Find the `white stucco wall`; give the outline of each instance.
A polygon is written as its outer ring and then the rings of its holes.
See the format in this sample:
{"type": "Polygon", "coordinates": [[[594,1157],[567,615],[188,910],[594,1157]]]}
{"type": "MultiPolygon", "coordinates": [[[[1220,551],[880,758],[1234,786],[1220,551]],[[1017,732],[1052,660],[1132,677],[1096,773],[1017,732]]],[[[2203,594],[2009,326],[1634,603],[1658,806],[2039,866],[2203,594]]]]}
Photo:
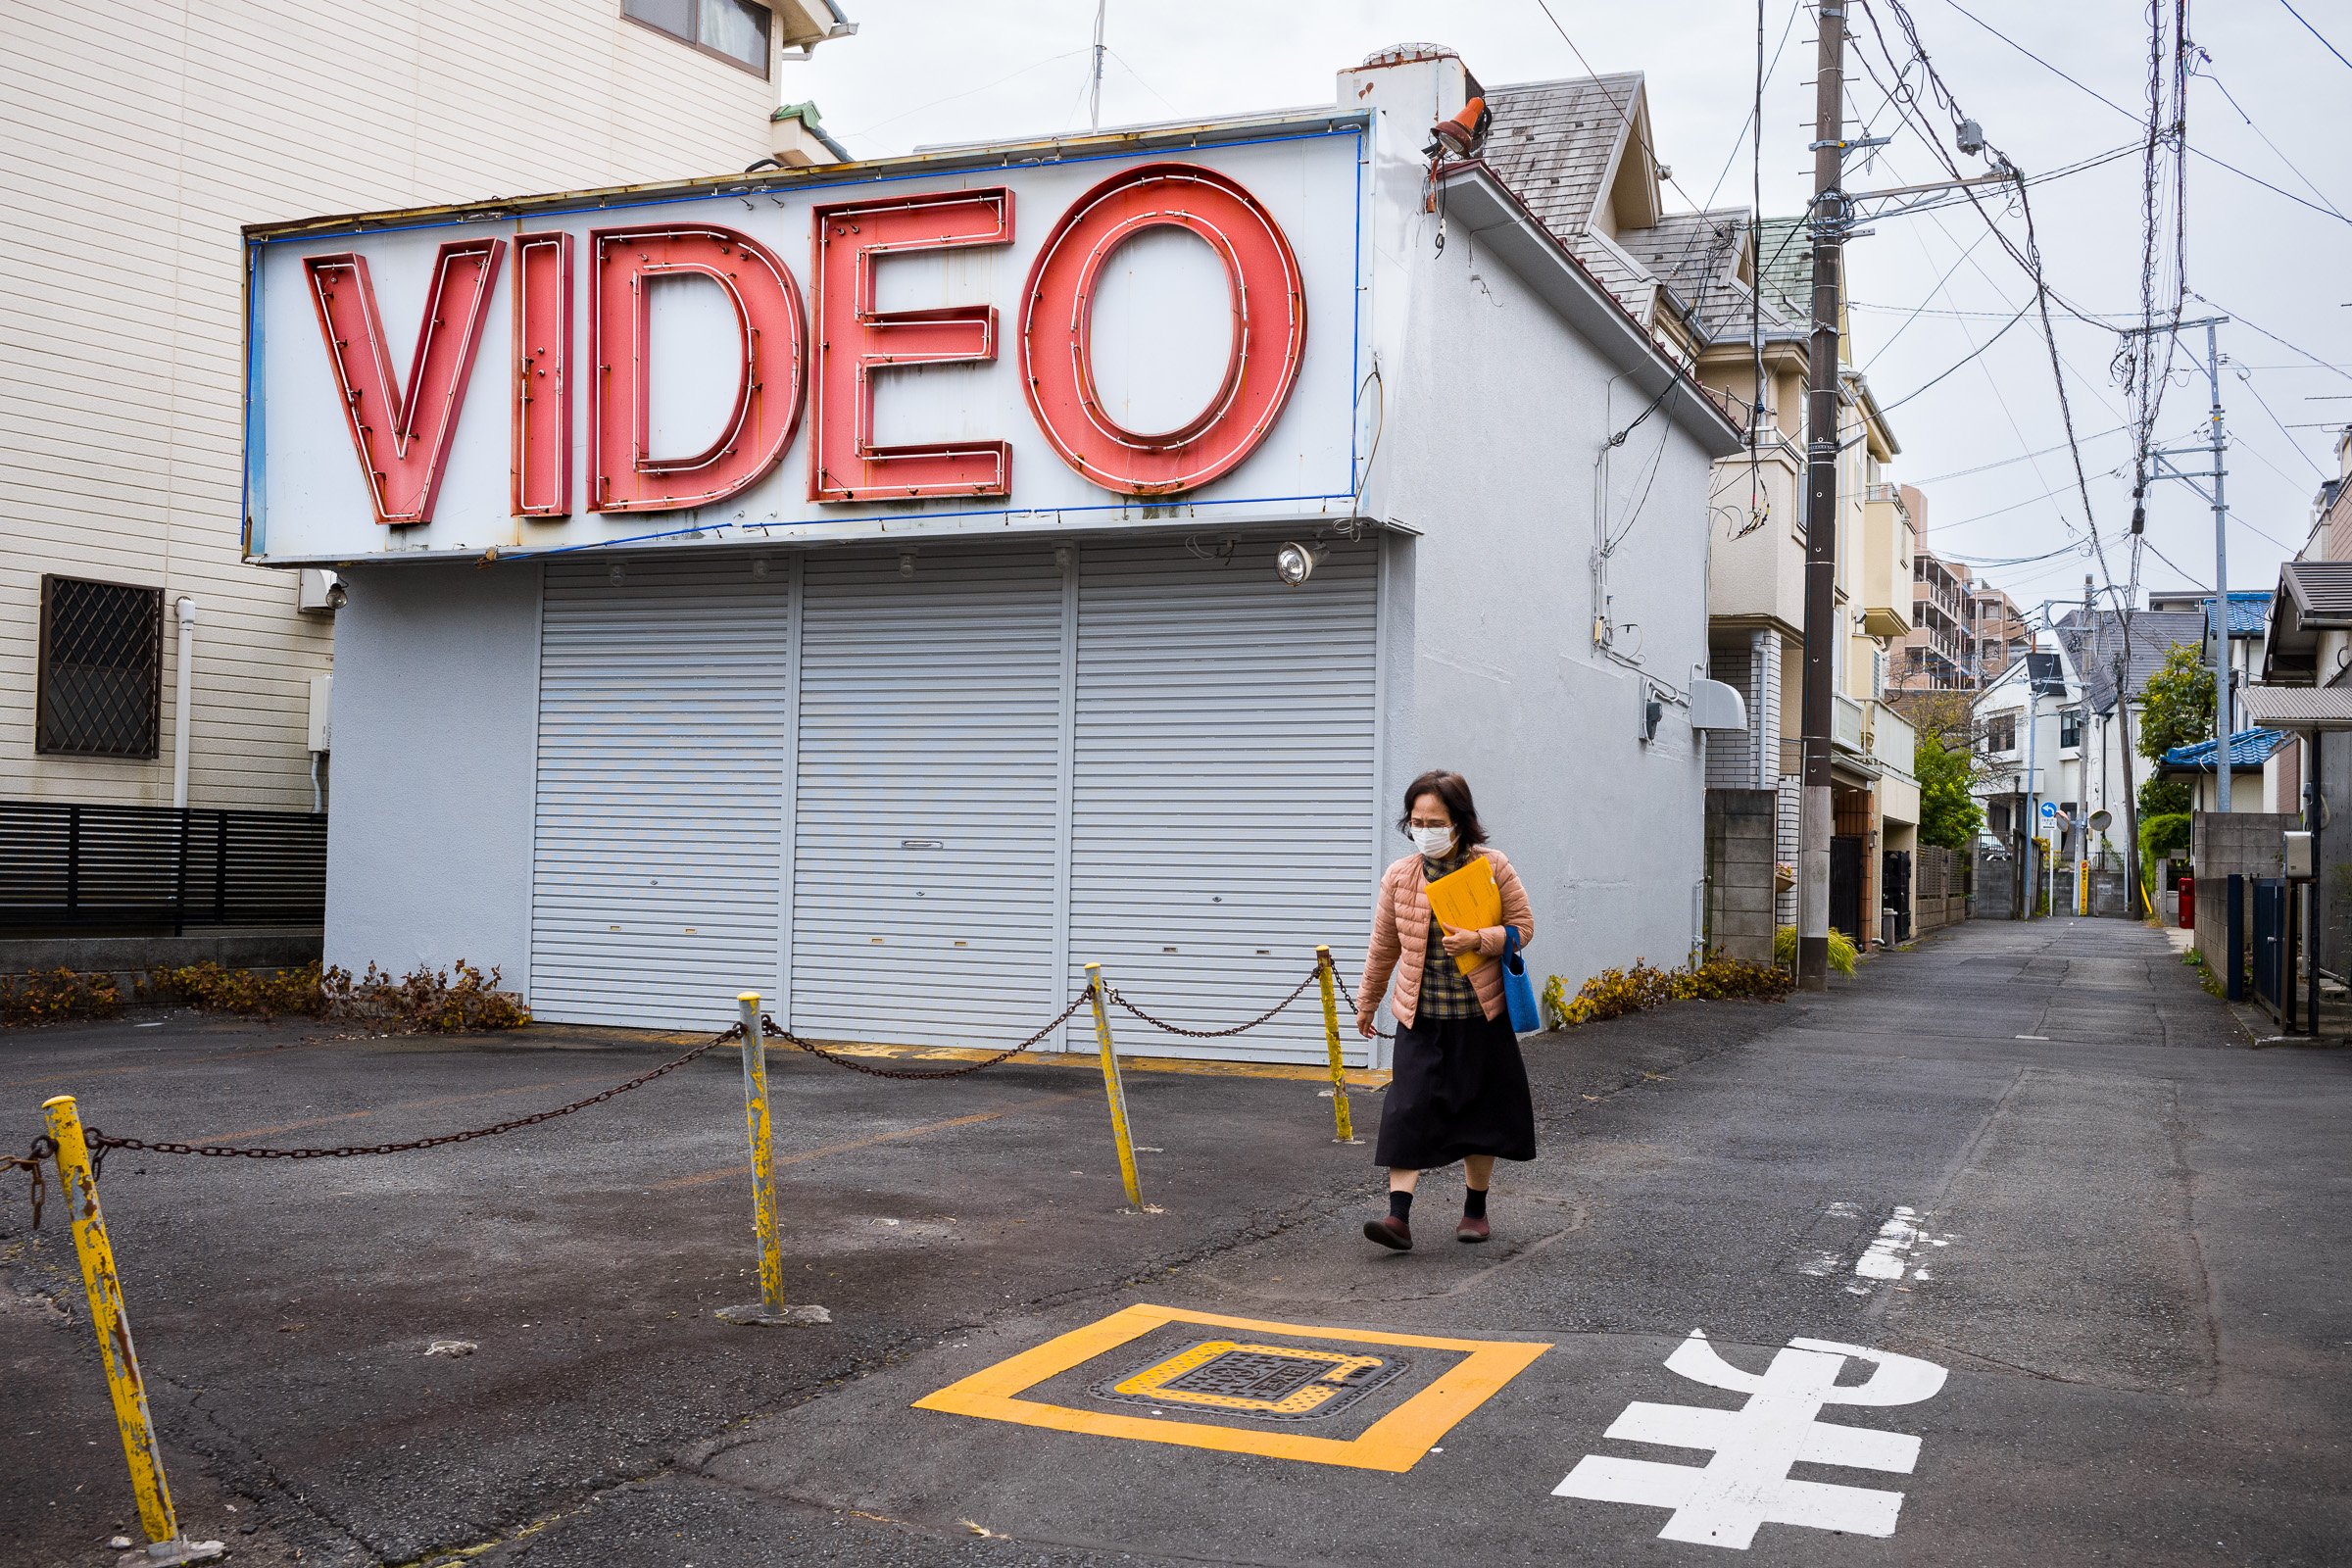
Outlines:
{"type": "Polygon", "coordinates": [[[1679,964],[1693,942],[1694,889],[1703,872],[1703,754],[1685,708],[1669,700],[1654,743],[1636,738],[1636,714],[1644,678],[1683,695],[1706,658],[1706,523],[1711,455],[1661,411],[1611,456],[1607,510],[1623,536],[1608,573],[1621,652],[1634,649],[1640,669],[1621,664],[1592,645],[1593,462],[1612,426],[1630,421],[1645,400],[1623,391],[1607,406],[1613,368],[1492,256],[1459,241],[1422,262],[1399,364],[1383,366],[1391,396],[1374,511],[1416,528],[1413,724],[1396,735],[1386,771],[1401,783],[1426,766],[1453,767],[1470,778],[1491,832],[1527,881],[1538,930],[1530,972],[1564,976],[1571,988],[1600,969],[1641,958],[1679,964]]]}
{"type": "Polygon", "coordinates": [[[528,564],[476,571],[472,566],[410,564],[362,569],[348,576],[349,602],[336,617],[333,803],[329,825],[325,960],[359,972],[371,961],[399,975],[424,963],[445,968],[459,959],[502,970],[505,988],[527,992],[534,808],[540,571],[528,564]]]}

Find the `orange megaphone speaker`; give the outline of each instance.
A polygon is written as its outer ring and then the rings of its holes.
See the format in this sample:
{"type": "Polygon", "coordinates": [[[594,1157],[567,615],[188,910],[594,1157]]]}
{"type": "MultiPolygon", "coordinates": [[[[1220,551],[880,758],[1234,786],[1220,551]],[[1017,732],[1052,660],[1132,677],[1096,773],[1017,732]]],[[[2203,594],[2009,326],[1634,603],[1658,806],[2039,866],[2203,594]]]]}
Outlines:
{"type": "Polygon", "coordinates": [[[1432,151],[1442,148],[1457,156],[1469,156],[1485,138],[1492,115],[1483,96],[1471,97],[1456,115],[1432,126],[1432,151]]]}

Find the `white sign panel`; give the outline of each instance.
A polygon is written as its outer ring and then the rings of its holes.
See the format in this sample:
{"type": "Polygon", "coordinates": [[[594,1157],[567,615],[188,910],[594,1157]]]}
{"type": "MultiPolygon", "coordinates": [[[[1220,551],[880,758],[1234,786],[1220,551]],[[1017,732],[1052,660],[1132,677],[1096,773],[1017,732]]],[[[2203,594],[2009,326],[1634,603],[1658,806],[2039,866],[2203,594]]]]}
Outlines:
{"type": "Polygon", "coordinates": [[[1172,515],[1234,522],[1349,513],[1364,430],[1355,404],[1362,368],[1363,126],[1348,122],[1261,128],[1230,142],[1038,163],[891,165],[682,196],[640,193],[523,204],[487,221],[433,216],[251,238],[247,502],[250,556],[276,564],[415,556],[1107,526],[1172,515]]]}

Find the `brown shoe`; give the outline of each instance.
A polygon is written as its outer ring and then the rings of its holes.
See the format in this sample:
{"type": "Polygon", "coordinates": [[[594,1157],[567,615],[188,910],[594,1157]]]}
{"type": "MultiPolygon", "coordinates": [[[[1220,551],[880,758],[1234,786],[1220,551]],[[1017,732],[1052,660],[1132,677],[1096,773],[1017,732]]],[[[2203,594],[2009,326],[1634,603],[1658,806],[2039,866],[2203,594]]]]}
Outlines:
{"type": "Polygon", "coordinates": [[[1409,1225],[1391,1214],[1365,1221],[1363,1229],[1366,1238],[1384,1247],[1399,1251],[1411,1250],[1412,1242],[1409,1225]]]}
{"type": "Polygon", "coordinates": [[[1489,1221],[1485,1216],[1474,1216],[1464,1215],[1456,1226],[1456,1242],[1467,1244],[1484,1243],[1491,1239],[1491,1229],[1489,1221]]]}

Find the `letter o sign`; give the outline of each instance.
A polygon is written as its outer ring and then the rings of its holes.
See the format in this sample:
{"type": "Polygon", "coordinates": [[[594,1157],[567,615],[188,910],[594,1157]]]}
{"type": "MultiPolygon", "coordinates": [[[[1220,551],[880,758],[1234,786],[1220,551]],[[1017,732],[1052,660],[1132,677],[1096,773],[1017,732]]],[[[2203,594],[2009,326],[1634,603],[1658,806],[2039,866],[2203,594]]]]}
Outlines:
{"type": "Polygon", "coordinates": [[[1296,381],[1302,358],[1306,323],[1302,279],[1295,254],[1270,214],[1240,184],[1215,172],[1186,165],[1149,165],[1130,170],[1095,187],[1071,207],[1048,237],[1030,273],[1022,301],[1020,346],[1023,386],[1041,429],[1070,466],[1105,489],[1132,495],[1161,495],[1197,488],[1224,474],[1244,460],[1273,426],[1296,381]],[[1106,413],[1095,384],[1091,344],[1093,305],[1103,269],[1122,244],[1159,226],[1183,228],[1205,242],[1225,268],[1232,300],[1232,338],[1223,379],[1200,413],[1176,429],[1151,433],[1129,430],[1106,413]]]}

